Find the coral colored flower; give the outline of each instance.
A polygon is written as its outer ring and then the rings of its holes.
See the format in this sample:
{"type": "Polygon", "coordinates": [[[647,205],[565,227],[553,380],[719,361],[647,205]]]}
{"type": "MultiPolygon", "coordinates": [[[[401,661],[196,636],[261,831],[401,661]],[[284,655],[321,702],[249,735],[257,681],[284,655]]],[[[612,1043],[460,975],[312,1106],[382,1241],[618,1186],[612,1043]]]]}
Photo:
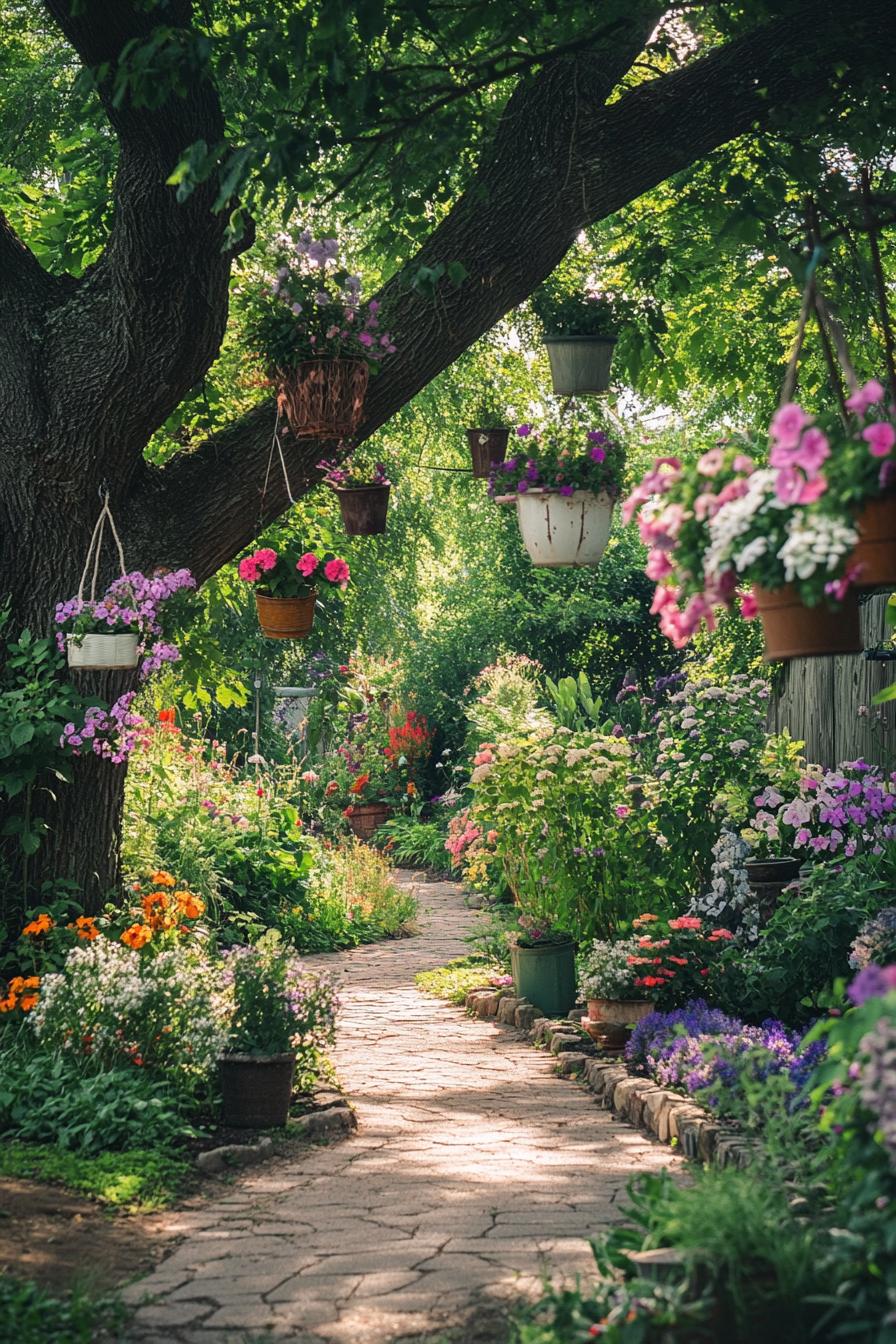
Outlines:
{"type": "Polygon", "coordinates": [[[492,829],[487,832],[486,840],[489,845],[493,845],[497,842],[498,834],[496,830],[492,829]]]}
{"type": "Polygon", "coordinates": [[[411,797],[415,796],[417,791],[416,786],[413,782],[408,782],[406,789],[407,796],[411,797]]]}
{"type": "Polygon", "coordinates": [[[22,933],[25,936],[39,936],[47,932],[54,927],[54,922],[48,914],[42,913],[34,920],[30,922],[23,928],[22,933]]]}
{"type": "Polygon", "coordinates": [[[87,941],[92,941],[99,936],[99,931],[96,925],[94,917],[86,916],[79,916],[75,921],[66,927],[75,930],[78,938],[87,941]]]}
{"type": "Polygon", "coordinates": [[[891,423],[884,421],[868,425],[862,432],[862,437],[868,444],[871,455],[875,457],[884,457],[889,454],[896,440],[896,430],[891,423]]]}
{"type": "Polygon", "coordinates": [[[332,797],[337,792],[339,787],[338,782],[334,780],[328,783],[325,789],[325,797],[332,797]]]}
{"type": "Polygon", "coordinates": [[[39,997],[37,994],[23,995],[18,1001],[18,1005],[22,1011],[27,1013],[37,1004],[39,997]]]}
{"type": "Polygon", "coordinates": [[[702,927],[702,923],[701,919],[691,916],[685,915],[668,921],[668,928],[678,930],[697,930],[702,927]]]}
{"type": "Polygon", "coordinates": [[[260,577],[261,572],[254,556],[249,557],[245,557],[239,562],[238,569],[238,574],[241,579],[248,582],[256,582],[260,577]]]}
{"type": "Polygon", "coordinates": [[[174,893],[181,914],[188,919],[197,919],[205,912],[205,903],[201,898],[188,890],[182,890],[174,893]]]}
{"type": "Polygon", "coordinates": [[[359,795],[369,782],[370,777],[369,773],[365,773],[358,776],[349,787],[349,792],[354,795],[359,795]]]}
{"type": "Polygon", "coordinates": [[[120,941],[134,950],[138,950],[152,939],[152,929],[145,923],[135,923],[121,934],[120,941]]]}
{"type": "Polygon", "coordinates": [[[348,582],[350,578],[350,570],[348,565],[343,559],[335,558],[327,562],[324,567],[324,576],[330,582],[344,584],[348,582]]]}
{"type": "Polygon", "coordinates": [[[296,569],[306,578],[310,577],[318,567],[319,563],[319,558],[313,553],[309,552],[303,554],[297,562],[296,569]]]}
{"type": "Polygon", "coordinates": [[[167,708],[159,711],[157,717],[159,722],[164,724],[171,725],[175,724],[176,710],[173,708],[167,708]]]}

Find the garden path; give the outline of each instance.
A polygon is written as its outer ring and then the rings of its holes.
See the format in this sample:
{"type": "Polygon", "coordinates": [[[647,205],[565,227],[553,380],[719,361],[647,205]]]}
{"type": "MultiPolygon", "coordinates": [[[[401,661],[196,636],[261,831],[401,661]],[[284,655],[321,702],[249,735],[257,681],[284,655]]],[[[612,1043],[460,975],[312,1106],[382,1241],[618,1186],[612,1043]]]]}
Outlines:
{"type": "Polygon", "coordinates": [[[615,1219],[627,1179],[636,1172],[674,1164],[672,1154],[597,1108],[588,1091],[552,1075],[553,1060],[508,1031],[419,993],[413,975],[469,951],[463,940],[474,920],[456,883],[419,883],[421,935],[307,960],[340,971],[345,977],[336,1062],[340,1077],[358,1111],[359,1129],[348,1141],[276,1160],[248,1174],[200,1207],[172,1214],[169,1230],[184,1239],[150,1276],[124,1294],[140,1306],[129,1338],[144,1344],[241,1344],[271,1338],[303,1344],[372,1344],[421,1338],[442,1344],[441,1332],[462,1321],[463,1344],[490,1344],[501,1335],[499,1319],[505,1304],[537,1289],[543,1268],[570,1275],[593,1266],[586,1238],[615,1219]]]}

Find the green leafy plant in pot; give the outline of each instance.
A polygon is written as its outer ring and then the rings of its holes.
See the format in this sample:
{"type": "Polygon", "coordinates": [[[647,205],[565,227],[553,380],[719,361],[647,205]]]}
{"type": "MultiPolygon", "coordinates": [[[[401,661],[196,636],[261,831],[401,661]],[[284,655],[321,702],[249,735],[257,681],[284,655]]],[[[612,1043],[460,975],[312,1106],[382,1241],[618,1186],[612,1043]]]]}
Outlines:
{"type": "Polygon", "coordinates": [[[556,395],[603,394],[609,390],[611,362],[625,303],[620,297],[586,286],[572,290],[562,288],[558,282],[549,280],[532,295],[532,305],[543,327],[543,338],[550,361],[553,389],[556,395]]]}
{"type": "Polygon", "coordinates": [[[582,960],[579,979],[579,996],[588,1003],[588,1016],[582,1023],[595,1040],[610,1048],[621,1048],[629,1037],[631,1027],[654,1009],[653,994],[637,982],[644,980],[639,964],[642,955],[638,937],[607,941],[595,940],[582,960]]]}
{"type": "Polygon", "coordinates": [[[309,974],[294,950],[282,944],[278,933],[269,931],[256,945],[225,949],[222,987],[233,994],[233,1007],[227,1052],[219,1059],[223,1124],[239,1128],[280,1128],[287,1122],[297,1066],[304,1083],[315,1076],[322,1062],[325,1049],[333,1043],[336,1000],[334,985],[328,977],[309,974]]]}
{"type": "Polygon", "coordinates": [[[530,915],[523,914],[518,919],[519,931],[509,935],[512,971],[516,993],[552,1017],[566,1015],[576,1002],[575,944],[568,933],[530,915]]]}

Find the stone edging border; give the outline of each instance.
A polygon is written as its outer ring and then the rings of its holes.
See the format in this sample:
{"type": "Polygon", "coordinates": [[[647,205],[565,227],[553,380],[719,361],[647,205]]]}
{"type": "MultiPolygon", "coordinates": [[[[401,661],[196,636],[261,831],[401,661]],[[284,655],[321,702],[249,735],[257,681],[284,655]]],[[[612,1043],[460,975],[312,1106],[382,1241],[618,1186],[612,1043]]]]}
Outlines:
{"type": "Polygon", "coordinates": [[[561,1076],[583,1081],[601,1106],[664,1143],[676,1144],[688,1158],[721,1166],[747,1167],[759,1143],[733,1127],[722,1126],[712,1114],[675,1091],[660,1087],[651,1080],[632,1073],[617,1054],[601,1051],[577,1024],[584,1010],[575,1008],[567,1020],[555,1021],[545,1018],[535,1006],[505,990],[485,987],[468,992],[464,1005],[470,1015],[494,1019],[496,1024],[525,1031],[534,1044],[544,1046],[557,1056],[556,1071],[561,1076]]]}

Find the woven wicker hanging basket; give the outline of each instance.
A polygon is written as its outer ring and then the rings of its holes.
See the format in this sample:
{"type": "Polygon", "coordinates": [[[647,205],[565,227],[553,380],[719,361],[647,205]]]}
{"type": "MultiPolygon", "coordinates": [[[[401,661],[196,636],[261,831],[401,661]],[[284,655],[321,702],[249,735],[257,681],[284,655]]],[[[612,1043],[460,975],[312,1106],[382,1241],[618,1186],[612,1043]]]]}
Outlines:
{"type": "Polygon", "coordinates": [[[279,389],[278,402],[294,435],[337,439],[349,437],[355,433],[361,420],[369,378],[369,367],[365,361],[358,359],[321,358],[303,361],[293,369],[278,374],[279,389]]]}

